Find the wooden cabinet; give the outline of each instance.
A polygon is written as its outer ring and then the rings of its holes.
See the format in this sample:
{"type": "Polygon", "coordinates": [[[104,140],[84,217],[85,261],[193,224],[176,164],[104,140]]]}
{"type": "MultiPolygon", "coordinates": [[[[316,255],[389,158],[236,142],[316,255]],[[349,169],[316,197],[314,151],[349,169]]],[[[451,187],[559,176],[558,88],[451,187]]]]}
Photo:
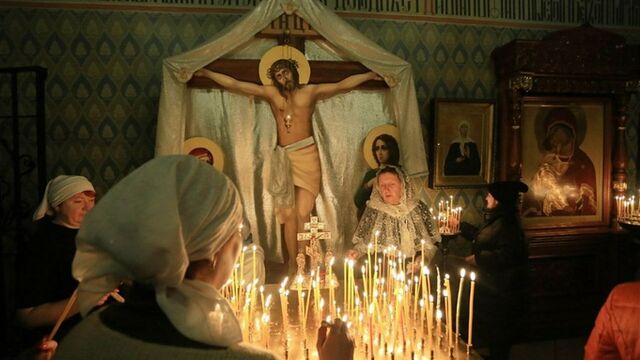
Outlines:
{"type": "Polygon", "coordinates": [[[540,40],[515,40],[495,49],[493,53],[498,91],[498,166],[500,179],[519,179],[529,184],[539,205],[530,219],[523,215],[525,231],[530,242],[530,262],[532,273],[532,338],[546,338],[587,334],[608,292],[615,283],[629,279],[625,253],[619,253],[630,245],[628,234],[621,229],[615,220],[614,197],[628,192],[626,174],[627,160],[625,136],[627,117],[627,103],[630,93],[638,90],[640,83],[640,47],[627,44],[621,36],[586,25],[552,33],[540,40]],[[573,147],[551,160],[555,154],[548,142],[552,127],[544,112],[550,113],[556,108],[563,108],[574,115],[575,120],[570,126],[573,138],[573,147]],[[594,165],[596,179],[592,184],[576,175],[570,184],[561,171],[579,163],[576,155],[581,146],[594,165]],[[603,104],[595,113],[589,108],[591,101],[603,104]],[[547,195],[555,185],[557,190],[555,199],[547,195]],[[594,207],[589,211],[583,206],[588,199],[594,207]],[[557,157],[566,163],[562,166],[555,165],[557,157]],[[586,200],[571,198],[572,191],[586,200]],[[547,184],[538,180],[548,174],[547,184]],[[548,172],[542,173],[543,164],[548,172]]]}

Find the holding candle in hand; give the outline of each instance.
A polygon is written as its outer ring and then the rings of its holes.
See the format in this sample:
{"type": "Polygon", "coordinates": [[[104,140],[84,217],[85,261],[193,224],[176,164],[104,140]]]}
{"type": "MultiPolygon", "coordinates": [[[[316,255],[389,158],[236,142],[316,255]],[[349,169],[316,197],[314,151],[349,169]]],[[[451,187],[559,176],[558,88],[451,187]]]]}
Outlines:
{"type": "Polygon", "coordinates": [[[491,358],[508,358],[510,346],[525,330],[529,299],[528,246],[522,230],[518,207],[519,194],[528,190],[527,186],[521,182],[505,181],[489,184],[486,199],[485,222],[478,230],[464,221],[461,225],[462,235],[473,241],[472,254],[465,258],[466,262],[473,266],[478,275],[478,282],[470,286],[476,286],[475,303],[469,308],[473,310],[473,347],[488,347],[491,353],[491,358]]]}
{"type": "Polygon", "coordinates": [[[459,226],[462,208],[460,207],[455,207],[453,204],[453,196],[450,196],[450,200],[446,201],[440,201],[438,209],[439,209],[438,216],[438,226],[440,233],[445,234],[457,234],[460,230],[459,226]]]}

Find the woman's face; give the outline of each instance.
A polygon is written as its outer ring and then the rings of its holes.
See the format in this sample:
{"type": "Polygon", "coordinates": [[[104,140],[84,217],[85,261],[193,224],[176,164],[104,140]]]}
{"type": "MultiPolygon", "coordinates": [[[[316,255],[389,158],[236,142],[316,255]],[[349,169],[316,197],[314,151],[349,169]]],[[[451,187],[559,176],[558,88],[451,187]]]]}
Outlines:
{"type": "Polygon", "coordinates": [[[242,238],[239,232],[235,232],[223,246],[214,256],[214,264],[215,262],[211,284],[217,289],[221,289],[227,281],[231,275],[236,262],[237,262],[239,256],[242,248],[242,238]]]}
{"type": "Polygon", "coordinates": [[[84,219],[85,215],[95,206],[95,194],[90,192],[82,192],[74,195],[56,207],[56,213],[53,221],[58,224],[71,228],[79,228],[84,219]]]}
{"type": "Polygon", "coordinates": [[[565,145],[569,143],[573,140],[572,135],[566,127],[558,126],[551,129],[549,136],[549,142],[552,146],[554,148],[565,145]]]}
{"type": "Polygon", "coordinates": [[[393,205],[397,205],[400,203],[402,192],[402,183],[397,175],[393,173],[383,173],[378,176],[378,181],[379,191],[385,203],[393,205]]]}
{"type": "Polygon", "coordinates": [[[487,195],[485,199],[486,201],[486,208],[488,209],[492,209],[496,207],[498,203],[498,201],[489,193],[487,193],[487,195]]]}
{"type": "Polygon", "coordinates": [[[380,165],[385,164],[387,164],[389,160],[389,150],[387,145],[383,140],[379,139],[378,138],[375,142],[374,149],[375,156],[377,160],[380,165]]]}
{"type": "Polygon", "coordinates": [[[462,137],[466,137],[468,133],[469,127],[467,124],[464,123],[459,126],[459,132],[461,136],[462,137]]]}

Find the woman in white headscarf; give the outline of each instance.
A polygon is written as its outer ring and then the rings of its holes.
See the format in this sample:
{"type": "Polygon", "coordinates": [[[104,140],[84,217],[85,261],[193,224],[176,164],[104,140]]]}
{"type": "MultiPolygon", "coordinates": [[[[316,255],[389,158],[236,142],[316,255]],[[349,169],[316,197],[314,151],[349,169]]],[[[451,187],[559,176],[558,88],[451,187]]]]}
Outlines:
{"type": "Polygon", "coordinates": [[[422,256],[427,263],[431,261],[436,251],[435,244],[440,241],[440,235],[432,220],[432,216],[427,206],[424,202],[414,199],[412,190],[403,171],[398,166],[386,165],[381,167],[376,176],[376,182],[369,201],[353,237],[353,249],[347,252],[347,257],[356,259],[366,253],[368,244],[374,241],[376,230],[378,234],[377,238],[379,246],[394,246],[409,257],[415,255],[422,256]],[[418,253],[424,249],[424,253],[418,253]]]}
{"type": "Polygon", "coordinates": [[[84,359],[89,358],[112,359],[132,358],[141,359],[273,359],[274,355],[264,350],[242,343],[241,327],[229,304],[219,291],[230,275],[241,250],[242,242],[239,227],[242,221],[242,207],[237,189],[226,176],[194,157],[175,155],[153,159],[129,175],[110,190],[86,220],[78,236],[78,252],[73,265],[74,276],[79,280],[79,308],[85,315],[100,296],[123,280],[130,279],[134,284],[126,303],[113,305],[94,312],[75,327],[59,346],[56,359],[84,359]]]}
{"type": "MultiPolygon", "coordinates": [[[[84,176],[74,176],[60,175],[48,182],[42,201],[32,217],[38,227],[34,237],[21,250],[18,262],[19,266],[17,273],[17,311],[16,316],[19,324],[24,330],[21,341],[26,345],[31,345],[39,341],[49,333],[77,286],[77,281],[73,278],[71,268],[74,255],[76,250],[75,239],[78,230],[86,215],[94,206],[96,193],[93,186],[84,176]]],[[[80,320],[77,308],[73,307],[69,313],[68,318],[57,333],[56,339],[60,340],[72,326],[80,320]]]]}

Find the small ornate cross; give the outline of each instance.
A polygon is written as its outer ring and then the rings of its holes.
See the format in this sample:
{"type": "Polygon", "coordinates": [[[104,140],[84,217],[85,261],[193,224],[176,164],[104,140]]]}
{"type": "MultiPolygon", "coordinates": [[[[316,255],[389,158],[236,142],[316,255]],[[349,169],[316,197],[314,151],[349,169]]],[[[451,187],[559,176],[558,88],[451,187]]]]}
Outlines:
{"type": "Polygon", "coordinates": [[[323,255],[319,240],[331,240],[331,233],[327,231],[320,231],[325,229],[325,224],[318,221],[318,217],[312,215],[310,222],[304,223],[304,229],[308,231],[304,233],[297,233],[297,241],[310,241],[309,245],[305,247],[305,253],[310,257],[311,267],[312,270],[316,270],[321,266],[323,259],[323,255]]]}

